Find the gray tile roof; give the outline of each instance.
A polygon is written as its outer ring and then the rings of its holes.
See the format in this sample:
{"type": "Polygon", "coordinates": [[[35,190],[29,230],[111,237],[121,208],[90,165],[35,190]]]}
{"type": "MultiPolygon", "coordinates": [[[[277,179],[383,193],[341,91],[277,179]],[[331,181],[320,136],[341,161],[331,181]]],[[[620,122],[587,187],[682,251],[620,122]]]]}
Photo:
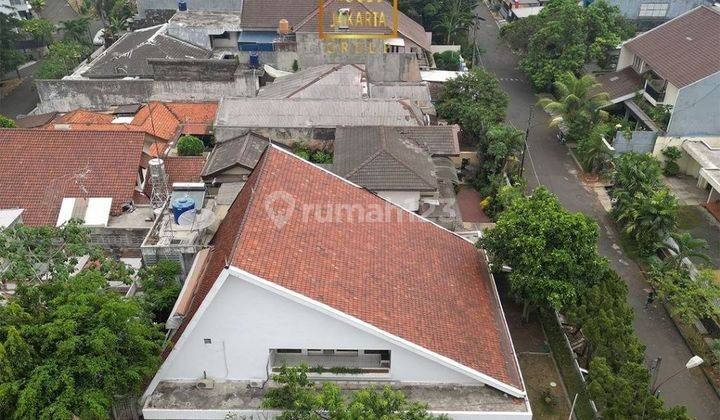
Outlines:
{"type": "Polygon", "coordinates": [[[419,108],[407,100],[359,99],[305,99],[223,98],[220,103],[215,123],[215,127],[268,128],[335,127],[348,125],[383,126],[417,126],[423,124],[423,116],[419,108]]]}
{"type": "Polygon", "coordinates": [[[344,64],[326,64],[299,71],[293,74],[281,77],[262,88],[257,97],[275,99],[288,98],[361,99],[363,95],[363,79],[367,80],[364,65],[344,64]]]}
{"type": "Polygon", "coordinates": [[[243,27],[247,29],[273,29],[277,28],[280,19],[286,19],[292,27],[299,23],[307,16],[317,8],[319,4],[317,0],[244,0],[242,7],[242,19],[243,27]]]}
{"type": "Polygon", "coordinates": [[[334,144],[333,164],[327,167],[333,172],[372,191],[433,191],[437,189],[437,181],[435,177],[435,166],[429,154],[414,142],[403,138],[396,130],[385,127],[341,127],[336,130],[336,138],[334,144]]]}
{"type": "Polygon", "coordinates": [[[145,77],[152,77],[152,68],[148,63],[149,58],[165,59],[209,58],[212,52],[166,35],[166,24],[153,27],[139,30],[125,34],[97,58],[90,63],[83,76],[91,78],[113,78],[130,76],[145,77]]]}
{"type": "Polygon", "coordinates": [[[251,132],[248,134],[228,140],[224,142],[216,144],[213,150],[210,154],[202,173],[203,177],[215,175],[220,172],[237,165],[244,167],[247,169],[253,169],[269,143],[269,139],[251,132]]]}
{"type": "Polygon", "coordinates": [[[460,151],[458,140],[459,126],[455,125],[446,125],[442,126],[399,127],[394,129],[404,138],[415,142],[422,147],[433,156],[450,156],[459,155],[460,151]]]}

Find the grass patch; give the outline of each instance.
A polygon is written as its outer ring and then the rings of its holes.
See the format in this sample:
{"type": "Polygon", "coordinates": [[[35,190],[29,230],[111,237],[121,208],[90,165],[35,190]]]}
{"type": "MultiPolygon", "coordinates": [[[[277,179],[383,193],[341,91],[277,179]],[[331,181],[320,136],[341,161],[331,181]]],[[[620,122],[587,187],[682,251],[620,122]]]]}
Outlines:
{"type": "Polygon", "coordinates": [[[578,420],[591,420],[595,418],[584,383],[578,372],[575,370],[573,361],[574,356],[567,347],[564,336],[564,334],[555,320],[552,313],[546,310],[541,310],[539,317],[552,351],[553,356],[556,362],[571,401],[578,394],[575,410],[575,415],[578,420]]]}
{"type": "Polygon", "coordinates": [[[553,360],[550,354],[521,354],[518,358],[522,371],[528,395],[533,412],[533,418],[545,420],[566,420],[569,416],[570,406],[559,383],[553,360]],[[549,382],[557,382],[556,386],[552,387],[549,382]]]}
{"type": "Polygon", "coordinates": [[[678,206],[678,215],[677,220],[678,228],[682,230],[690,230],[700,226],[701,220],[698,210],[700,210],[694,206],[678,206]]]}

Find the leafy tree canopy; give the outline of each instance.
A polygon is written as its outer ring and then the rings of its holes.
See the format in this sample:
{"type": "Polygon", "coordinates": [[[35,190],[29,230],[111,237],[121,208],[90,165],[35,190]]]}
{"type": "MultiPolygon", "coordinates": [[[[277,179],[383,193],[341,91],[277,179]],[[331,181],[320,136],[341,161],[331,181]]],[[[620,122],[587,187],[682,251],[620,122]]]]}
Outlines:
{"type": "Polygon", "coordinates": [[[84,58],[88,53],[88,46],[69,41],[63,41],[54,43],[49,46],[50,53],[41,63],[40,67],[37,73],[37,77],[41,79],[59,79],[71,73],[74,69],[84,58]]]}
{"type": "Polygon", "coordinates": [[[455,51],[448,50],[440,53],[435,53],[433,56],[436,66],[439,70],[458,71],[460,68],[460,54],[455,51]]]}
{"type": "Polygon", "coordinates": [[[21,21],[21,31],[32,36],[32,37],[46,45],[50,44],[53,39],[53,34],[55,31],[55,27],[53,23],[46,19],[36,18],[38,19],[29,19],[21,21]]]}
{"type": "Polygon", "coordinates": [[[500,215],[494,228],[488,230],[477,244],[489,252],[494,269],[498,270],[503,266],[509,266],[512,270],[508,277],[513,293],[528,303],[544,306],[548,305],[558,309],[571,305],[583,288],[593,284],[606,263],[598,257],[596,244],[598,236],[596,223],[580,213],[569,213],[563,208],[558,199],[543,187],[535,190],[531,196],[517,199],[500,215]]]}
{"type": "Polygon", "coordinates": [[[180,284],[177,279],[180,274],[180,264],[174,261],[166,260],[161,260],[156,264],[148,267],[140,273],[140,283],[142,290],[142,296],[141,300],[144,307],[152,316],[155,322],[163,323],[167,320],[180,292],[181,288],[180,284]]]}
{"type": "Polygon", "coordinates": [[[16,67],[24,62],[24,56],[17,48],[17,43],[19,40],[19,36],[17,29],[20,25],[19,21],[13,17],[0,12],[0,76],[8,72],[16,69],[16,67]]]}
{"type": "Polygon", "coordinates": [[[201,139],[195,136],[191,135],[184,135],[179,138],[177,144],[177,152],[179,156],[198,156],[202,155],[205,146],[201,139]]]}
{"type": "Polygon", "coordinates": [[[595,1],[589,6],[585,7],[572,0],[551,0],[537,17],[532,19],[521,19],[512,23],[500,33],[515,48],[523,49],[526,53],[521,62],[521,68],[527,73],[534,88],[538,90],[548,90],[559,75],[567,72],[580,73],[586,61],[595,60],[602,66],[608,65],[608,53],[622,41],[634,35],[634,28],[620,13],[619,9],[602,0],[595,1]]]}
{"type": "Polygon", "coordinates": [[[445,83],[442,95],[442,100],[437,107],[439,116],[450,122],[459,124],[465,133],[477,139],[483,138],[487,130],[493,125],[504,121],[509,99],[507,95],[502,89],[498,80],[493,75],[481,68],[473,68],[471,71],[445,83]]]}
{"type": "Polygon", "coordinates": [[[372,387],[352,392],[349,396],[345,396],[337,385],[326,381],[320,388],[307,377],[308,367],[304,366],[294,368],[283,366],[272,379],[283,386],[269,389],[262,402],[263,407],[285,410],[279,418],[285,420],[320,420],[329,418],[337,420],[365,419],[424,420],[447,418],[443,416],[437,417],[427,412],[427,407],[421,404],[408,401],[402,392],[393,390],[388,386],[378,390],[372,387]]]}
{"type": "Polygon", "coordinates": [[[158,365],[163,334],[151,321],[137,300],[127,299],[106,287],[109,279],[129,282],[130,271],[118,267],[122,264],[107,261],[87,244],[87,233],[73,221],[59,228],[15,226],[0,232],[0,257],[11,264],[3,275],[3,282],[10,280],[19,283],[15,293],[0,305],[0,418],[14,419],[37,418],[44,419],[107,418],[109,409],[117,396],[136,395],[145,379],[154,373],[158,365]],[[95,257],[95,264],[76,272],[77,256],[87,253],[95,257]],[[107,270],[114,265],[117,269],[107,270]]]}

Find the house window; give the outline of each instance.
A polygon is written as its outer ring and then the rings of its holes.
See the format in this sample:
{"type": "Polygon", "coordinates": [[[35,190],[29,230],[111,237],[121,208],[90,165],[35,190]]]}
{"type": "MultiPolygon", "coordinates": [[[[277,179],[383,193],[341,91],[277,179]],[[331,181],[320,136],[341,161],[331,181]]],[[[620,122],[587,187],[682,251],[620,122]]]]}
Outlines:
{"type": "Polygon", "coordinates": [[[223,32],[222,34],[214,35],[212,35],[210,36],[212,40],[222,39],[227,40],[231,39],[230,38],[230,36],[228,32],[223,32]]]}
{"type": "Polygon", "coordinates": [[[665,3],[648,3],[644,4],[641,4],[639,13],[638,17],[664,17],[667,15],[669,4],[665,3]]]}
{"type": "Polygon", "coordinates": [[[339,350],[335,350],[335,355],[340,356],[357,357],[360,351],[356,350],[349,350],[341,349],[339,350]]]}
{"type": "Polygon", "coordinates": [[[635,55],[633,61],[632,67],[634,68],[637,73],[641,74],[643,71],[643,61],[639,56],[635,55]]]}
{"type": "Polygon", "coordinates": [[[303,350],[299,349],[276,349],[276,353],[281,354],[301,354],[303,350]]]}
{"type": "Polygon", "coordinates": [[[137,190],[141,192],[143,191],[145,186],[146,176],[147,169],[140,167],[138,170],[138,174],[136,182],[136,190],[137,190]]]}
{"type": "Polygon", "coordinates": [[[204,344],[212,344],[212,340],[209,338],[204,338],[204,344]]]}

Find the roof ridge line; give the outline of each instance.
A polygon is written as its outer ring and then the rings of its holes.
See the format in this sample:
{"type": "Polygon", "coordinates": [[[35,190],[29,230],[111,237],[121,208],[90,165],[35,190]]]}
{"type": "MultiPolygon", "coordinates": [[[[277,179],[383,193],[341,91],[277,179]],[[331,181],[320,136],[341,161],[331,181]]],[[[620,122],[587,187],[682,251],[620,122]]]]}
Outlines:
{"type": "Polygon", "coordinates": [[[315,78],[305,84],[288,95],[285,98],[289,98],[306,89],[331,73],[335,72],[341,68],[345,66],[345,64],[332,65],[332,66],[328,71],[324,72],[315,78]]]}
{"type": "MultiPolygon", "coordinates": [[[[414,170],[410,167],[408,165],[403,159],[398,157],[392,150],[386,148],[385,151],[387,153],[391,156],[406,169],[419,178],[429,187],[433,187],[437,188],[437,180],[434,186],[429,184],[427,179],[420,175],[414,170]]],[[[381,128],[383,135],[385,141],[385,129],[381,128]]],[[[431,158],[431,154],[427,153],[428,158],[431,158]]],[[[422,150],[422,147],[418,144],[417,146],[422,150]]],[[[391,128],[397,128],[396,126],[391,128]]],[[[407,147],[404,145],[403,143],[403,147],[407,147]]]]}

